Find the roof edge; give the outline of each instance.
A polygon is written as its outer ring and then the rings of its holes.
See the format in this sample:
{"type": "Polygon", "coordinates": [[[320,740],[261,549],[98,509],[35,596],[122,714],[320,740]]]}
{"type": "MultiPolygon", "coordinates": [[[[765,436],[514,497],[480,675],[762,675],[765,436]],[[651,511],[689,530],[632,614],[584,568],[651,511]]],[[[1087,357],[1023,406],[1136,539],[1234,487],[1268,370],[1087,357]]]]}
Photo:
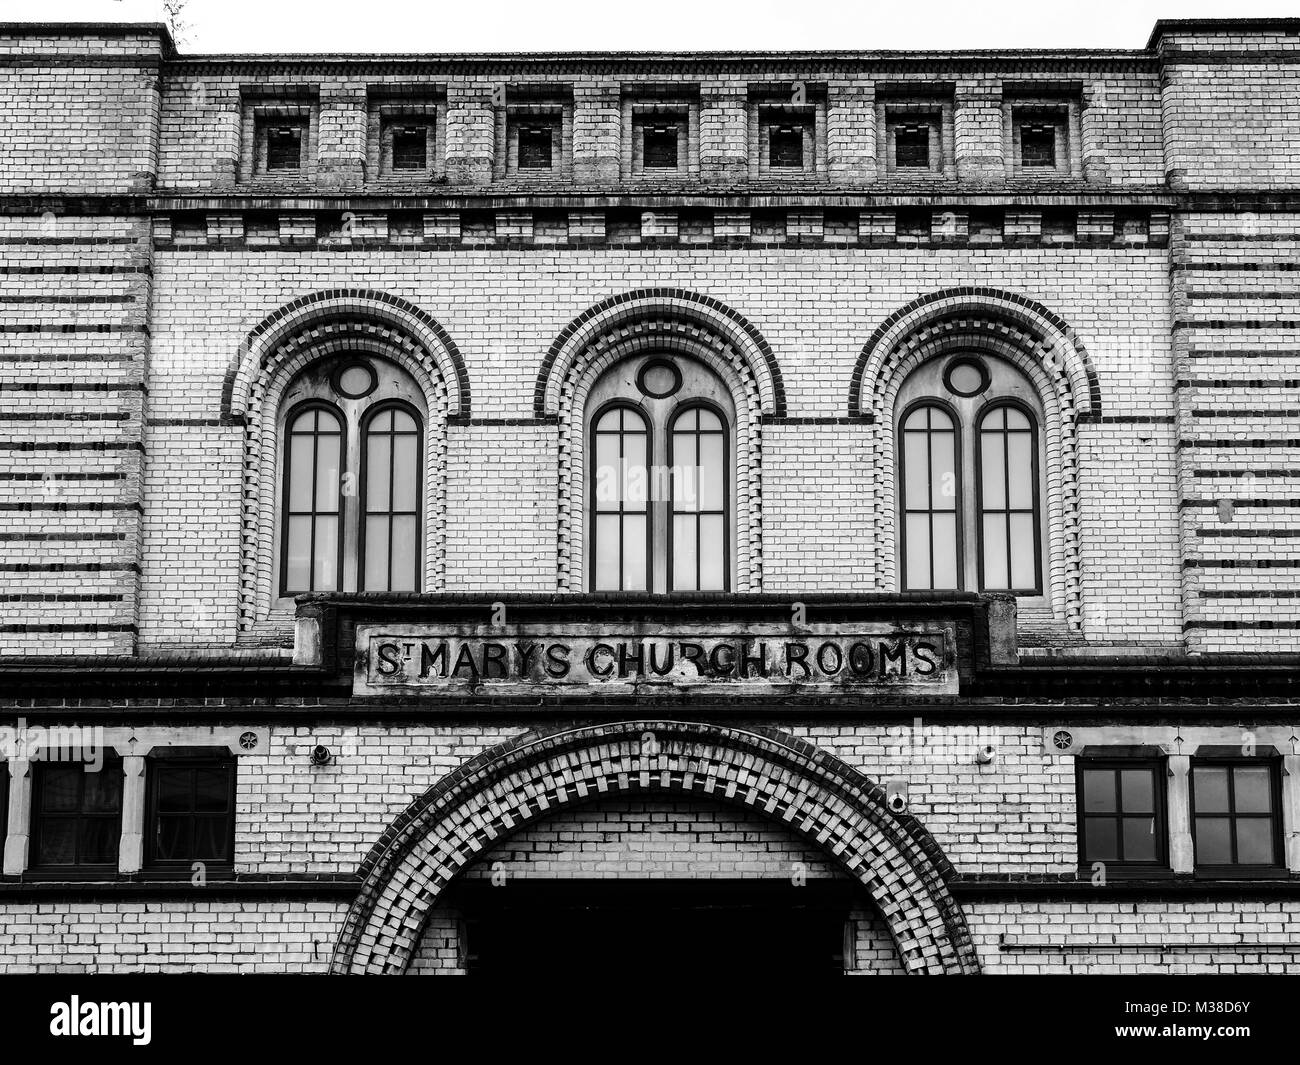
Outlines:
{"type": "Polygon", "coordinates": [[[1154,51],[1163,35],[1175,33],[1230,33],[1255,34],[1281,31],[1300,35],[1300,18],[1288,17],[1272,17],[1268,18],[1210,18],[1158,19],[1147,42],[1146,48],[1154,51]]]}

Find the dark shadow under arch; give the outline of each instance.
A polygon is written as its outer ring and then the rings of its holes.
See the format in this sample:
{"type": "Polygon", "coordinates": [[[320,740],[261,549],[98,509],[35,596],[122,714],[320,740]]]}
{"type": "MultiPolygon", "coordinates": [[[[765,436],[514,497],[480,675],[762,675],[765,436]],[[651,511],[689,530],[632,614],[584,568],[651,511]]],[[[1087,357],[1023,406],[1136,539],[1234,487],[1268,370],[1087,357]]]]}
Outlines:
{"type": "Polygon", "coordinates": [[[443,778],[393,820],[360,866],[363,885],[347,915],[332,957],[331,972],[403,973],[418,945],[428,913],[457,874],[511,833],[558,810],[601,796],[666,794],[695,795],[740,804],[780,822],[831,857],[868,891],[891,933],[904,968],[911,973],[976,973],[980,965],[961,909],[947,887],[953,869],[928,831],[911,815],[890,811],[883,788],[817,746],[769,727],[750,730],[696,722],[644,720],[526,734],[488,750],[443,778]]]}

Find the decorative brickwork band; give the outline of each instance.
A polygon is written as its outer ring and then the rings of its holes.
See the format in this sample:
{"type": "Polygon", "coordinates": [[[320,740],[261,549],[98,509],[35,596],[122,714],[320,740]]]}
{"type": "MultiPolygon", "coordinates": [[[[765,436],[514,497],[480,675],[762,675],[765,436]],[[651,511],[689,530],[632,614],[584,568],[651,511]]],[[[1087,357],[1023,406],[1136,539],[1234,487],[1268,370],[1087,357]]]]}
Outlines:
{"type": "Polygon", "coordinates": [[[1078,424],[1101,417],[1100,389],[1088,352],[1072,328],[1038,303],[1016,294],[989,288],[970,287],[945,290],[923,296],[893,314],[875,332],[862,351],[852,377],[848,401],[849,416],[870,415],[878,429],[873,438],[871,464],[873,540],[880,554],[875,579],[881,591],[898,588],[898,544],[894,407],[899,388],[913,370],[935,356],[958,351],[980,352],[1004,359],[1019,368],[1037,389],[1044,412],[1046,588],[1052,614],[1076,631],[1083,626],[1078,424]]]}
{"type": "Polygon", "coordinates": [[[404,973],[420,941],[427,917],[450,882],[501,839],[536,821],[583,802],[605,798],[686,795],[738,804],[778,821],[821,849],[865,887],[890,931],[903,969],[912,974],[977,973],[979,964],[963,914],[946,885],[952,868],[926,829],[912,816],[888,810],[884,788],[819,748],[774,729],[743,730],[709,724],[651,720],[623,722],[541,734],[527,733],[483,753],[435,785],[393,821],[362,864],[363,885],[347,916],[330,965],[334,973],[404,973]]]}
{"type": "Polygon", "coordinates": [[[273,600],[278,415],[282,393],[300,371],[319,358],[346,353],[365,353],[390,360],[412,375],[423,391],[429,418],[425,434],[425,531],[423,586],[432,591],[443,589],[445,577],[445,529],[446,425],[449,416],[469,417],[470,399],[467,372],[456,345],[436,320],[400,298],[368,289],[339,289],[316,292],[275,311],[247,335],[228,381],[223,416],[245,424],[241,534],[240,631],[247,632],[271,616],[273,600]]]}
{"type": "Polygon", "coordinates": [[[683,289],[638,289],[609,299],[587,310],[562,331],[549,350],[535,384],[535,415],[559,421],[558,591],[584,591],[584,489],[586,445],[583,419],[587,392],[603,372],[623,358],[651,351],[668,352],[699,360],[720,376],[731,392],[736,412],[736,588],[740,591],[761,591],[761,417],[786,413],[781,372],[767,342],[749,321],[718,301],[683,289]]]}

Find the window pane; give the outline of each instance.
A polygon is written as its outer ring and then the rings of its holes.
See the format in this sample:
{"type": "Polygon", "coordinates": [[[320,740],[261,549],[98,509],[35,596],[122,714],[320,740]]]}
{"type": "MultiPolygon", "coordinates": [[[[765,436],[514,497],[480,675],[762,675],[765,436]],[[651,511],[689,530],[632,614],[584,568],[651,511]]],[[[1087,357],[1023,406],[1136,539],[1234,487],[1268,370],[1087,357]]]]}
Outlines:
{"type": "Polygon", "coordinates": [[[77,821],[69,816],[42,820],[39,829],[39,844],[36,865],[57,865],[74,864],[76,856],[77,821]]]}
{"type": "Polygon", "coordinates": [[[334,516],[323,516],[316,519],[316,535],[313,590],[320,591],[337,591],[338,549],[338,518],[334,516]]]}
{"type": "MultiPolygon", "coordinates": [[[[1004,439],[1001,433],[983,431],[980,438],[982,504],[985,509],[1002,509],[1006,507],[1006,494],[1004,460],[1004,439]]],[[[986,419],[984,425],[989,426],[989,420],[986,419]]]]}
{"type": "Polygon", "coordinates": [[[700,575],[699,590],[722,590],[725,586],[724,562],[726,542],[722,515],[705,515],[700,520],[700,575]]]}
{"type": "Polygon", "coordinates": [[[620,574],[619,520],[616,514],[597,515],[595,522],[595,572],[594,581],[596,590],[618,590],[620,574]]]}
{"type": "Polygon", "coordinates": [[[210,812],[226,810],[229,802],[229,777],[230,771],[224,768],[200,768],[195,770],[195,795],[194,810],[210,812]]]}
{"type": "Polygon", "coordinates": [[[1035,588],[1037,582],[1034,520],[1032,514],[1012,514],[1009,518],[1011,542],[1011,560],[1012,566],[1011,587],[1019,589],[1035,588]]]}
{"type": "Polygon", "coordinates": [[[1085,856],[1088,861],[1116,861],[1118,857],[1115,819],[1108,817],[1091,817],[1085,819],[1085,856]]]}
{"type": "Polygon", "coordinates": [[[186,769],[171,768],[158,766],[153,769],[154,779],[158,810],[166,812],[189,810],[191,801],[190,780],[190,771],[186,769]]]}
{"type": "Polygon", "coordinates": [[[117,864],[120,838],[120,817],[91,817],[83,819],[80,823],[80,851],[78,857],[78,864],[117,864]]]}
{"type": "Polygon", "coordinates": [[[364,586],[367,591],[388,590],[389,538],[390,519],[385,515],[368,515],[365,524],[365,547],[364,586]]]}
{"type": "Polygon", "coordinates": [[[230,861],[229,820],[225,817],[209,817],[195,817],[193,824],[193,841],[191,853],[186,856],[194,860],[215,861],[230,861]]]}
{"type": "Polygon", "coordinates": [[[338,509],[340,473],[340,452],[341,436],[335,433],[319,436],[317,447],[317,483],[316,510],[331,511],[338,509]]]}
{"type": "Polygon", "coordinates": [[[1235,809],[1236,813],[1270,812],[1272,808],[1271,779],[1271,770],[1267,767],[1233,767],[1235,809]]]}
{"type": "Polygon", "coordinates": [[[1155,833],[1155,822],[1153,818],[1127,818],[1123,818],[1123,852],[1125,861],[1136,861],[1151,862],[1157,859],[1157,843],[1155,833]]]}
{"type": "MultiPolygon", "coordinates": [[[[1032,471],[1032,434],[1027,432],[1010,433],[1007,439],[1007,453],[1009,472],[1010,504],[1011,508],[1032,510],[1034,490],[1032,471]]],[[[1010,412],[1023,419],[1024,415],[1017,411],[1010,412]]]]}
{"type": "Polygon", "coordinates": [[[1115,783],[1115,773],[1108,769],[1098,769],[1096,770],[1085,770],[1083,774],[1084,810],[1088,812],[1112,812],[1116,810],[1115,783]]]}
{"type": "Polygon", "coordinates": [[[286,590],[290,592],[307,590],[310,586],[311,518],[306,516],[289,517],[287,533],[288,537],[287,568],[285,582],[286,590]]]}
{"type": "Polygon", "coordinates": [[[907,514],[905,519],[906,537],[906,584],[909,589],[923,589],[931,587],[930,572],[930,516],[923,514],[907,514]]]}
{"type": "Polygon", "coordinates": [[[1238,858],[1239,864],[1264,865],[1275,864],[1274,841],[1271,819],[1258,817],[1236,819],[1238,858]]]}
{"type": "Polygon", "coordinates": [[[623,520],[623,587],[627,590],[647,590],[646,552],[648,529],[646,515],[626,515],[623,520]]]}
{"type": "Polygon", "coordinates": [[[84,769],[79,765],[50,765],[41,769],[42,790],[41,801],[42,810],[49,812],[71,812],[77,810],[80,792],[80,776],[84,774],[84,769]]]}
{"type": "Polygon", "coordinates": [[[159,818],[156,832],[154,857],[160,860],[182,860],[191,853],[190,836],[191,818],[176,816],[164,816],[159,818]]]}
{"type": "Polygon", "coordinates": [[[907,509],[917,509],[924,507],[928,492],[928,479],[929,467],[927,458],[925,434],[908,433],[904,437],[904,504],[907,509]]]}
{"type": "Polygon", "coordinates": [[[725,504],[724,497],[724,437],[720,434],[703,437],[700,443],[700,468],[698,489],[701,509],[708,510],[722,510],[725,504]]]}
{"type": "Polygon", "coordinates": [[[952,513],[933,515],[934,562],[934,572],[933,587],[937,589],[954,589],[958,588],[957,567],[957,534],[956,515],[952,513]]]}
{"type": "Polygon", "coordinates": [[[399,436],[394,441],[394,472],[393,505],[395,510],[404,511],[414,511],[418,508],[419,468],[417,451],[418,437],[413,433],[409,435],[399,436]]]}
{"type": "Polygon", "coordinates": [[[672,587],[676,590],[693,590],[696,586],[696,537],[697,519],[690,515],[675,515],[672,522],[672,587]]]}
{"type": "MultiPolygon", "coordinates": [[[[288,496],[290,510],[295,511],[311,510],[312,500],[312,475],[313,457],[312,436],[296,434],[290,435],[288,442],[290,482],[288,496]]],[[[316,411],[309,411],[297,418],[295,424],[301,424],[304,419],[314,419],[316,411]]]]}
{"type": "Polygon", "coordinates": [[[930,438],[931,453],[930,474],[930,506],[936,510],[952,510],[956,507],[955,490],[955,434],[950,432],[934,432],[930,438]]]}
{"type": "Polygon", "coordinates": [[[120,810],[123,779],[121,763],[107,760],[99,772],[84,772],[83,809],[90,812],[103,812],[120,810]]]}
{"type": "Polygon", "coordinates": [[[397,516],[392,521],[392,573],[389,590],[396,591],[415,591],[418,585],[418,516],[397,516]]]}
{"type": "Polygon", "coordinates": [[[1007,546],[1005,518],[999,514],[985,514],[982,521],[983,543],[983,586],[987,589],[1005,589],[1010,587],[1007,569],[1007,546]]]}
{"type": "Polygon", "coordinates": [[[1199,816],[1196,820],[1195,834],[1196,840],[1196,860],[1198,864],[1231,864],[1231,853],[1229,829],[1230,823],[1228,818],[1224,817],[1203,818],[1199,816]]]}
{"type": "Polygon", "coordinates": [[[1148,813],[1154,811],[1154,775],[1149,769],[1125,770],[1120,771],[1123,810],[1127,813],[1148,813]]]}
{"type": "Polygon", "coordinates": [[[1198,766],[1193,769],[1194,802],[1197,813],[1227,812],[1229,808],[1228,799],[1228,768],[1220,766],[1198,766]]]}
{"type": "Polygon", "coordinates": [[[366,508],[372,511],[387,511],[390,507],[390,437],[381,433],[372,431],[367,433],[366,446],[367,461],[366,468],[366,508]]]}

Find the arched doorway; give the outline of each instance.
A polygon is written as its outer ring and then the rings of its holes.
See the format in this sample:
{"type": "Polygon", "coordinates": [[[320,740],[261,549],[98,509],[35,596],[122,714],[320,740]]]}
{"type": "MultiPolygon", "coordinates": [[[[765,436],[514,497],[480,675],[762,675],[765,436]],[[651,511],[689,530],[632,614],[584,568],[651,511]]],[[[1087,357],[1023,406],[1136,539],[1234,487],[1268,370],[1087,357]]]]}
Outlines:
{"type": "MultiPolygon", "coordinates": [[[[394,820],[362,865],[363,885],[345,920],[330,968],[335,972],[404,973],[417,949],[431,912],[458,877],[504,839],[562,811],[600,799],[627,796],[697,799],[743,807],[782,825],[847,874],[884,921],[903,971],[910,973],[973,973],[979,967],[962,912],[946,886],[951,868],[928,832],[911,815],[889,811],[883,789],[848,765],[810,744],[773,729],[748,730],[705,723],[645,720],[526,735],[487,751],[434,786],[394,820]]],[[[785,923],[790,935],[796,935],[798,920],[785,923]]]]}

